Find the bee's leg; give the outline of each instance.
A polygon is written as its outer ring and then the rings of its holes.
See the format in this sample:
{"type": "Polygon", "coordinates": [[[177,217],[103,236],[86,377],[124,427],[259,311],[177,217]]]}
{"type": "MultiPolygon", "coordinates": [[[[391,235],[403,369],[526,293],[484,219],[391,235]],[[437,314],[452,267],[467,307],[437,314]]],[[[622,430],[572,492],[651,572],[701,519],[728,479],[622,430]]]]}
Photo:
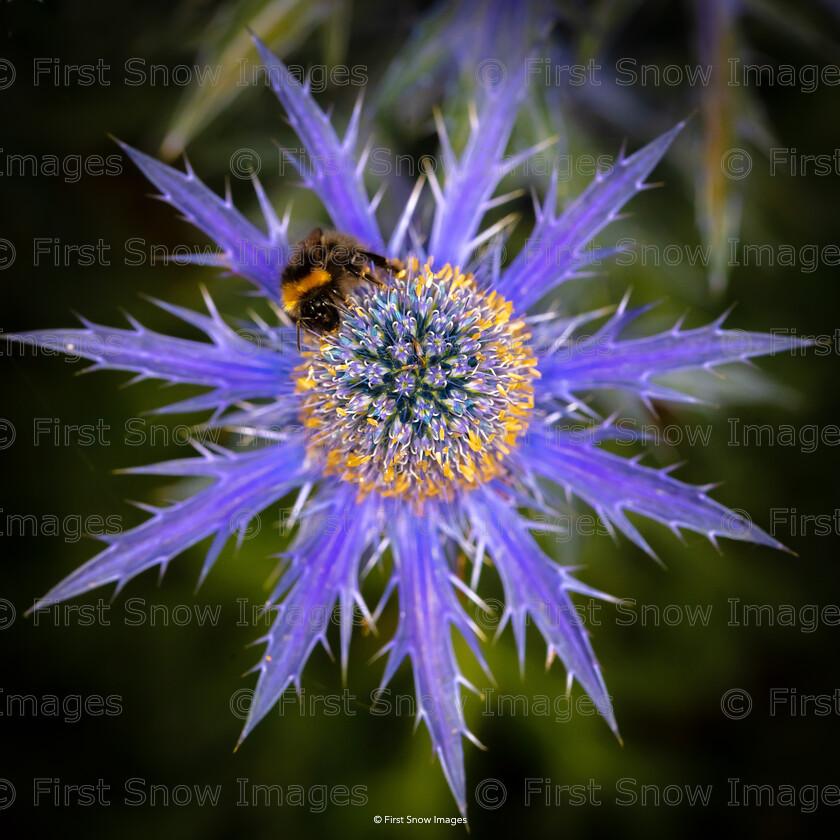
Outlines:
{"type": "Polygon", "coordinates": [[[339,310],[345,314],[352,314],[349,308],[346,303],[346,300],[336,293],[332,293],[330,298],[334,304],[339,310]]]}
{"type": "Polygon", "coordinates": [[[376,268],[392,274],[397,274],[405,268],[405,264],[400,259],[390,259],[368,251],[361,252],[367,260],[373,263],[376,268]]]}
{"type": "Polygon", "coordinates": [[[298,322],[296,326],[297,326],[297,348],[300,353],[301,350],[301,343],[300,338],[301,332],[300,323],[298,322]]]}
{"type": "Polygon", "coordinates": [[[363,279],[380,288],[387,288],[388,284],[374,274],[367,272],[361,275],[363,279]]]}

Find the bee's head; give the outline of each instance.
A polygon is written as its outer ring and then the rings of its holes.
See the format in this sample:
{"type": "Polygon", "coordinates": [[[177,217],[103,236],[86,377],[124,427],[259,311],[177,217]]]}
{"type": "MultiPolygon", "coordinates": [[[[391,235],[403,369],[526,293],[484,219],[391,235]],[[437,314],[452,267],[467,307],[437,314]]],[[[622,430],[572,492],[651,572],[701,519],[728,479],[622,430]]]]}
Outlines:
{"type": "Polygon", "coordinates": [[[340,313],[336,305],[329,296],[319,293],[302,301],[299,310],[299,319],[302,326],[320,333],[327,333],[336,330],[340,323],[340,313]]]}

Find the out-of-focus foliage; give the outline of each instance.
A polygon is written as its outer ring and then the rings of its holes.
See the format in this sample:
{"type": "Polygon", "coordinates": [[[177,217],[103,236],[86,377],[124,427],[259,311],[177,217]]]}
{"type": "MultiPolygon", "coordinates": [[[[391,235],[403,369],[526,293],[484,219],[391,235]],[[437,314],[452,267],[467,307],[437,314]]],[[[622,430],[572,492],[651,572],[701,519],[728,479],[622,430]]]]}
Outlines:
{"type": "MultiPolygon", "coordinates": [[[[211,84],[196,83],[186,90],[184,98],[178,107],[161,146],[160,155],[170,159],[180,154],[200,131],[245,91],[253,91],[252,79],[257,58],[256,50],[248,33],[249,28],[273,48],[279,56],[285,57],[307,37],[316,25],[325,21],[341,21],[346,17],[349,0],[241,0],[230,6],[220,6],[201,37],[202,47],[196,63],[220,70],[220,76],[211,84]]],[[[330,62],[341,58],[341,38],[335,36],[335,27],[330,25],[327,29],[331,34],[325,53],[330,62]]]]}
{"type": "Polygon", "coordinates": [[[709,254],[707,274],[710,293],[718,299],[725,290],[729,273],[730,240],[739,235],[743,197],[740,168],[726,168],[731,154],[739,166],[743,146],[765,156],[775,132],[754,89],[737,78],[747,62],[762,63],[767,59],[749,40],[755,24],[794,41],[810,60],[839,60],[840,48],[820,26],[834,7],[826,2],[826,10],[797,8],[782,0],[687,0],[683,1],[684,25],[675,38],[656,45],[643,60],[663,67],[671,63],[676,47],[698,68],[698,85],[665,84],[657,90],[615,84],[610,71],[617,66],[633,68],[642,63],[632,51],[622,51],[622,35],[633,29],[635,17],[657,10],[654,0],[600,0],[585,4],[565,0],[559,3],[504,4],[504,0],[472,0],[459,4],[439,3],[418,21],[407,44],[397,54],[378,88],[380,122],[423,127],[433,104],[444,98],[455,123],[452,136],[464,138],[467,130],[466,103],[480,98],[484,86],[510,66],[512,45],[522,41],[525,34],[553,32],[535,56],[550,56],[550,64],[534,65],[531,110],[536,129],[543,137],[557,132],[578,138],[582,147],[598,145],[593,118],[604,121],[640,142],[696,109],[700,112],[700,126],[693,148],[683,154],[684,188],[693,195],[698,231],[709,254]],[[568,83],[570,76],[595,66],[591,84],[568,83]],[[576,67],[577,71],[551,76],[547,68],[576,67]],[[539,84],[542,69],[549,84],[539,84]],[[505,10],[516,12],[505,21],[505,10]]]}

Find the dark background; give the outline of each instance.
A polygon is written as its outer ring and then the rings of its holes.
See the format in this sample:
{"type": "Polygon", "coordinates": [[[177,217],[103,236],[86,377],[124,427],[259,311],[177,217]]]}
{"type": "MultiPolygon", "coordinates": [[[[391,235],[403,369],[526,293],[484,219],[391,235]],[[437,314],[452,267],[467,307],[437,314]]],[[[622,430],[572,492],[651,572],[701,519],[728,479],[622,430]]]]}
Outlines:
{"type": "MultiPolygon", "coordinates": [[[[456,816],[456,809],[423,727],[414,735],[412,715],[371,716],[368,697],[378,685],[382,664],[365,665],[382,641],[358,634],[351,650],[352,719],[287,703],[232,753],[241,725],[230,705],[256,678],[239,676],[256,661],[258,629],[238,611],[260,604],[283,541],[270,516],[237,555],[229,546],[198,594],[194,590],[203,555],[200,546],[174,561],[160,587],[154,572],[133,581],[112,601],[107,589],[73,601],[92,612],[53,612],[25,620],[25,608],[98,549],[78,533],[105,516],[128,528],[145,518],[124,499],[161,503],[174,494],[162,481],[113,475],[112,469],[188,455],[171,431],[194,416],[151,417],[142,413],[177,396],[149,382],[121,390],[127,374],[74,375],[84,364],[29,356],[3,359],[2,556],[1,776],[15,787],[16,801],[0,813],[2,825],[125,837],[299,836],[302,832],[418,834],[429,829],[374,827],[374,815],[456,816]],[[221,785],[218,805],[125,805],[124,783],[133,777],[141,787],[221,785]],[[306,787],[306,804],[241,806],[237,781],[306,787]],[[62,787],[106,783],[110,805],[83,806],[73,792],[32,805],[35,778],[59,779],[62,787]],[[318,807],[318,786],[366,786],[366,805],[318,807]],[[158,438],[138,447],[125,440],[124,425],[131,417],[162,425],[158,438]],[[90,446],[70,426],[103,424],[102,439],[90,446]],[[60,436],[33,440],[36,418],[58,423],[60,436]],[[20,537],[7,517],[34,514],[38,527],[20,537]],[[100,716],[96,698],[107,698],[120,714],[100,716]],[[11,695],[33,695],[38,705],[21,709],[11,695]],[[99,604],[110,607],[104,621],[87,621],[99,604]],[[213,618],[202,625],[192,610],[206,607],[213,618]],[[63,713],[50,714],[49,696],[57,697],[63,713]]],[[[661,568],[626,541],[597,536],[553,548],[560,561],[583,564],[585,582],[636,602],[635,620],[604,603],[589,625],[625,741],[621,747],[601,720],[578,712],[566,723],[538,711],[485,715],[482,700],[465,693],[466,719],[488,752],[465,745],[471,831],[538,836],[707,832],[723,822],[768,837],[792,836],[837,821],[830,785],[838,785],[837,637],[837,439],[808,444],[807,426],[829,436],[838,419],[835,340],[817,352],[758,361],[774,388],[753,398],[751,380],[734,379],[731,406],[692,408],[662,404],[658,423],[712,428],[709,446],[680,445],[681,478],[698,483],[725,479],[715,497],[770,529],[795,555],[723,540],[720,553],[694,533],[681,543],[659,525],[641,526],[667,567],[661,568]],[[769,607],[775,626],[730,626],[732,600],[769,607]],[[730,417],[770,425],[774,439],[733,446],[730,417]],[[771,786],[761,805],[729,805],[732,779],[771,786]],[[753,711],[740,721],[723,714],[720,700],[736,687],[750,693],[753,711]],[[770,708],[772,690],[831,698],[822,706],[770,708]],[[488,778],[504,784],[507,800],[494,810],[477,805],[476,792],[488,778]],[[709,805],[687,805],[685,786],[712,786],[709,805]],[[552,790],[525,802],[525,778],[546,779],[552,790]],[[601,785],[582,805],[565,786],[601,785]],[[798,430],[794,446],[778,440],[784,423],[798,430]],[[707,619],[694,626],[680,617],[698,608],[707,619]],[[790,605],[798,617],[786,628],[781,605],[790,605]],[[617,784],[640,799],[623,807],[617,784]],[[785,804],[785,784],[795,791],[794,804],[785,804]]],[[[15,64],[17,79],[0,93],[3,120],[0,236],[15,247],[15,260],[0,273],[3,331],[71,326],[74,311],[100,323],[122,325],[121,306],[155,329],[190,334],[139,295],[200,307],[199,282],[208,285],[223,313],[245,317],[244,284],[197,267],[124,264],[126,239],[169,246],[206,243],[166,205],[148,200],[149,186],[108,137],[110,133],[153,155],[183,101],[184,88],[174,84],[125,85],[122,68],[129,57],[168,67],[195,62],[209,18],[232,7],[209,3],[58,3],[10,2],[0,7],[0,56],[15,64]],[[9,154],[84,158],[117,155],[114,175],[11,172],[9,154]],[[110,66],[108,85],[33,83],[33,58],[110,66]],[[109,265],[32,259],[34,237],[54,237],[63,245],[109,244],[109,265]]],[[[834,338],[839,300],[836,266],[820,264],[812,270],[798,266],[733,266],[728,289],[715,300],[703,269],[688,264],[608,266],[599,277],[570,284],[560,297],[573,311],[614,302],[632,285],[634,301],[666,299],[646,323],[651,330],[689,308],[689,326],[704,323],[737,301],[729,326],[834,338]]],[[[750,151],[754,169],[734,185],[742,195],[741,241],[793,247],[836,245],[839,173],[770,176],[766,147],[748,138],[734,144],[750,151]]],[[[615,153],[626,136],[632,150],[699,106],[699,91],[678,84],[627,91],[620,114],[587,107],[587,90],[542,92],[543,115],[571,153],[615,153]]],[[[604,243],[629,235],[657,245],[698,245],[693,194],[701,120],[696,116],[654,175],[666,185],[633,200],[631,218],[609,228],[604,243]]],[[[248,91],[188,145],[198,175],[221,192],[232,152],[245,146],[276,162],[272,139],[294,143],[270,92],[248,91]]],[[[633,3],[609,36],[595,45],[606,66],[621,55],[660,65],[695,62],[692,7],[679,3],[633,3]]],[[[840,134],[838,88],[822,84],[813,92],[769,84],[749,93],[780,146],[832,157],[840,134]]],[[[744,57],[776,65],[837,64],[837,20],[827,5],[797,11],[819,36],[789,37],[783,3],[776,21],[745,15],[739,24],[744,57]]],[[[373,88],[426,8],[421,4],[355,3],[346,32],[345,61],[364,66],[373,88]]],[[[530,637],[525,680],[521,682],[509,632],[487,654],[501,693],[557,699],[566,682],[559,663],[544,672],[542,640],[530,637]]],[[[373,125],[380,141],[412,156],[435,150],[429,123],[382,113],[373,125]]],[[[323,211],[268,164],[260,175],[280,209],[294,195],[297,233],[323,211]]],[[[319,649],[304,674],[306,697],[341,693],[340,669],[319,649]]],[[[586,56],[587,26],[606,25],[580,13],[556,28],[546,49],[569,44],[586,56]]],[[[316,30],[287,59],[296,64],[320,63],[332,48],[316,30]]],[[[358,90],[332,85],[318,98],[345,119],[358,90]]],[[[248,183],[233,180],[234,198],[252,217],[257,206],[248,183]]],[[[404,667],[391,686],[395,695],[411,696],[414,683],[404,667]]],[[[678,461],[677,451],[661,445],[652,460],[678,461]]],[[[589,179],[578,176],[563,187],[575,196],[589,179]]],[[[394,603],[383,619],[383,634],[394,628],[394,603]]]]}

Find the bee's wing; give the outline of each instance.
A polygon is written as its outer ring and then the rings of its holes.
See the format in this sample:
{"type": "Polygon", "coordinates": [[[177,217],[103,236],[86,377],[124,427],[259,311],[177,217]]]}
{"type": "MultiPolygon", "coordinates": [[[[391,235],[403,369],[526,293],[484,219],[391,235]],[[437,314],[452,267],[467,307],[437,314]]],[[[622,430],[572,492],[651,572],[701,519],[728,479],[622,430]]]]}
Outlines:
{"type": "Polygon", "coordinates": [[[323,261],[324,248],[323,245],[323,231],[321,227],[316,227],[303,239],[299,241],[295,247],[297,252],[298,264],[306,266],[316,264],[323,261]]]}

